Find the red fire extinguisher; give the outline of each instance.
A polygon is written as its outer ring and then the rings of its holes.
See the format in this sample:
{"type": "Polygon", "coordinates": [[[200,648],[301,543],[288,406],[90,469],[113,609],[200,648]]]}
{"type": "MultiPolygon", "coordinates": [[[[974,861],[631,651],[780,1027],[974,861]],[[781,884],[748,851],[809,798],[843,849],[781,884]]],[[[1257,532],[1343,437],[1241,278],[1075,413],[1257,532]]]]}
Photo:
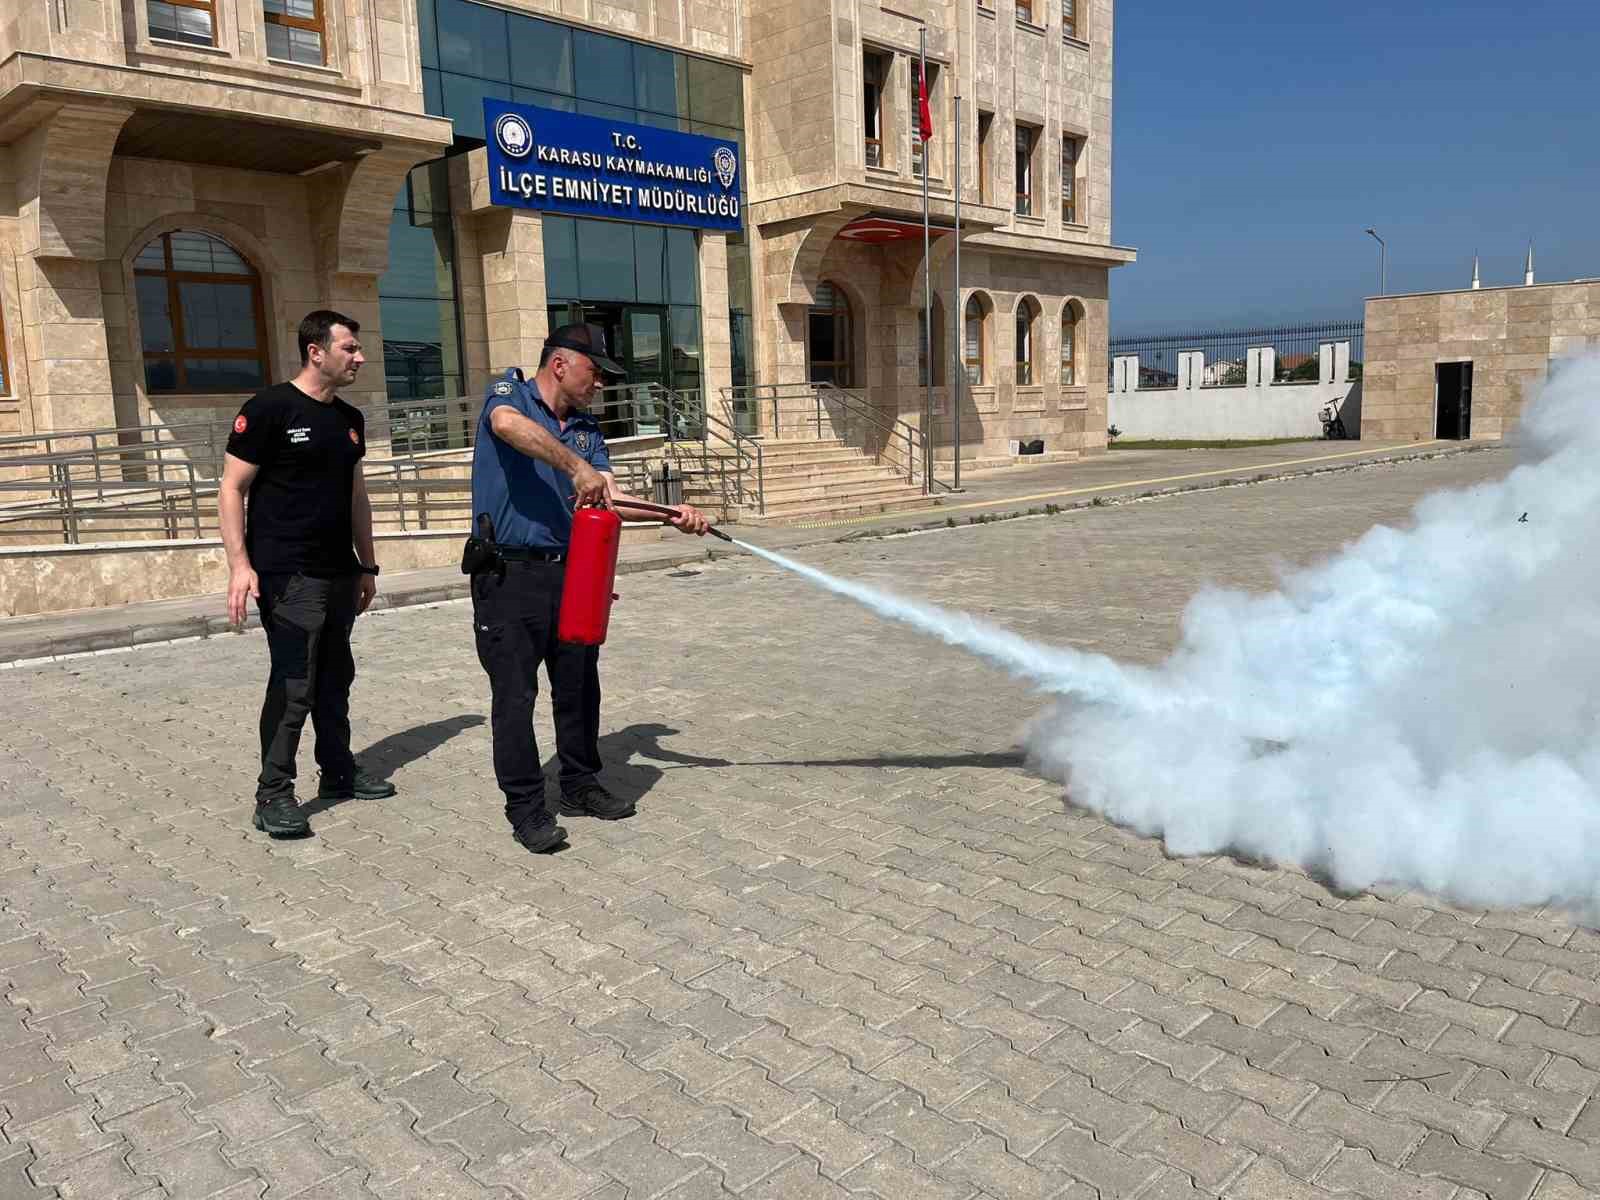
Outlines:
{"type": "Polygon", "coordinates": [[[621,517],[614,511],[597,507],[586,507],[575,511],[567,556],[557,633],[560,641],[595,646],[603,644],[607,634],[622,525],[621,517]]]}

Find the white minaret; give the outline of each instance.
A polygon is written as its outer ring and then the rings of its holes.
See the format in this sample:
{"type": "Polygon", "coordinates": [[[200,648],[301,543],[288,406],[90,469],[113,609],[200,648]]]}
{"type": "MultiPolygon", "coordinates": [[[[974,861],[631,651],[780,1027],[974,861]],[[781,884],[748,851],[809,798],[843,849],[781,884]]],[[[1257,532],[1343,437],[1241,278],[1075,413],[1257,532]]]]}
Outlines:
{"type": "Polygon", "coordinates": [[[1472,273],[1471,284],[1471,290],[1480,290],[1481,284],[1479,257],[1475,251],[1472,273]]]}
{"type": "Polygon", "coordinates": [[[1534,284],[1534,253],[1532,241],[1530,239],[1525,263],[1524,282],[1524,286],[1530,286],[1534,284]]]}

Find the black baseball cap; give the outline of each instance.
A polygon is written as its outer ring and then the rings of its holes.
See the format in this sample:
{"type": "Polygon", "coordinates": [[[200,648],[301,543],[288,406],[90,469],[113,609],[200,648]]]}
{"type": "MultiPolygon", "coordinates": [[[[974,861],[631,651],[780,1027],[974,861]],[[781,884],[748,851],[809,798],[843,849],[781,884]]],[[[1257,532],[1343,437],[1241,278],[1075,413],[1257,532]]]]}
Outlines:
{"type": "Polygon", "coordinates": [[[626,377],[627,371],[614,360],[607,356],[604,330],[600,326],[581,323],[572,323],[554,329],[542,344],[546,348],[562,348],[576,351],[586,354],[602,373],[620,377],[626,377]]]}

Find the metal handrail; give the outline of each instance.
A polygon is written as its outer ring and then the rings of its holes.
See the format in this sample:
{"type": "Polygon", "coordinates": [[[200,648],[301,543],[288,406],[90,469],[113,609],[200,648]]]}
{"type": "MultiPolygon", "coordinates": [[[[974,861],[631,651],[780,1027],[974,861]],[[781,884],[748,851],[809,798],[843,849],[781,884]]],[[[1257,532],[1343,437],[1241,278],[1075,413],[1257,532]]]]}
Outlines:
{"type": "Polygon", "coordinates": [[[935,487],[952,492],[953,486],[937,479],[931,469],[925,431],[898,418],[886,417],[857,393],[828,382],[815,381],[802,384],[784,385],[750,385],[722,389],[725,404],[730,407],[741,401],[772,405],[771,428],[775,435],[784,428],[782,403],[799,401],[811,414],[803,420],[814,421],[817,439],[823,436],[824,414],[830,403],[846,416],[844,433],[848,436],[850,421],[858,421],[872,428],[880,437],[863,440],[863,450],[879,459],[898,450],[897,444],[904,447],[904,472],[908,484],[916,484],[919,474],[923,476],[923,492],[928,495],[935,487]]]}
{"type": "Polygon", "coordinates": [[[698,440],[700,448],[700,468],[705,478],[717,477],[725,508],[729,500],[728,457],[723,448],[731,450],[734,458],[733,499],[742,509],[746,504],[745,481],[753,465],[755,474],[754,499],[758,513],[765,515],[765,466],[761,444],[731,423],[712,413],[701,396],[696,401],[658,385],[651,385],[658,388],[660,400],[668,409],[667,436],[674,457],[681,459],[698,440]],[[680,430],[688,436],[697,428],[700,435],[698,439],[678,436],[680,430]],[[722,445],[713,453],[711,442],[713,438],[722,445]]]}
{"type": "MultiPolygon", "coordinates": [[[[218,490],[227,424],[217,421],[53,432],[0,439],[0,447],[54,447],[76,440],[78,447],[39,453],[0,455],[0,471],[21,476],[0,479],[0,535],[29,523],[60,525],[62,542],[78,545],[91,519],[107,530],[127,534],[159,533],[174,539],[186,528],[198,539],[216,525],[213,498],[218,490]],[[179,439],[174,433],[210,429],[210,436],[179,439]],[[27,497],[17,502],[6,502],[7,494],[27,497]]],[[[363,459],[363,475],[380,495],[374,502],[375,513],[396,513],[401,530],[409,530],[409,513],[415,509],[421,529],[429,526],[429,492],[464,490],[467,480],[427,478],[433,472],[470,467],[479,403],[476,398],[453,397],[395,403],[376,415],[369,411],[368,442],[399,420],[466,417],[452,447],[418,447],[414,436],[399,450],[391,439],[391,457],[363,459]]],[[[651,480],[645,463],[621,459],[612,465],[629,490],[648,490],[651,480]]],[[[637,386],[606,389],[615,399],[603,398],[594,407],[600,411],[635,411],[637,386]]],[[[471,502],[445,503],[432,508],[461,509],[465,526],[471,502]]]]}

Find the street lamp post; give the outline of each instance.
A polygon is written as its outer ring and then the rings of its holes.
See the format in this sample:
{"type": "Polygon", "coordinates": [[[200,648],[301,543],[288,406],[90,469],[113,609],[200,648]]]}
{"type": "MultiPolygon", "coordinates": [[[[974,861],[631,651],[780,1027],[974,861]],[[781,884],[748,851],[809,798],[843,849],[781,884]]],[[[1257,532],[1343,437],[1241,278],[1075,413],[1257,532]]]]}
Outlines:
{"type": "Polygon", "coordinates": [[[1377,240],[1381,248],[1380,265],[1380,295],[1386,295],[1386,244],[1383,239],[1374,228],[1368,227],[1365,232],[1377,240]]]}

